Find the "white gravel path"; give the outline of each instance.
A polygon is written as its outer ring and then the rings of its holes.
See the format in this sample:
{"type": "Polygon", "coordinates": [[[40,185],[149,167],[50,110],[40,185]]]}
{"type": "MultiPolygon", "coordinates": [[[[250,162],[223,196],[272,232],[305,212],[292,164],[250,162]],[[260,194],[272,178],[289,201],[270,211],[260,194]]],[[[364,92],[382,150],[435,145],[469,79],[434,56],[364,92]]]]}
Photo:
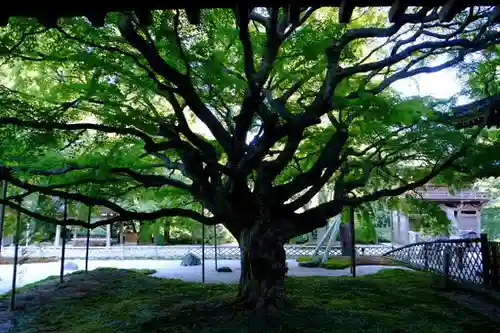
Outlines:
{"type": "MultiPolygon", "coordinates": [[[[131,269],[153,269],[157,272],[152,276],[160,278],[172,278],[181,279],[187,281],[198,282],[202,282],[202,265],[186,267],[180,266],[180,260],[110,260],[102,261],[94,260],[89,262],[89,270],[105,267],[131,269]]],[[[60,262],[55,262],[51,263],[44,263],[24,264],[18,268],[17,287],[38,281],[52,275],[58,275],[60,271],[60,262]]],[[[205,281],[208,283],[238,283],[240,272],[240,264],[239,260],[218,260],[218,267],[226,266],[231,268],[233,271],[229,273],[220,273],[215,270],[215,260],[205,260],[205,281]]],[[[287,260],[289,269],[288,276],[350,276],[350,268],[339,270],[329,270],[321,268],[308,268],[300,267],[295,260],[287,260]]],[[[12,283],[13,265],[0,265],[0,294],[10,291],[12,287],[12,283]]],[[[409,269],[404,267],[395,267],[371,265],[367,266],[357,266],[357,276],[374,274],[383,269],[409,269]]],[[[77,264],[80,271],[84,269],[84,260],[71,260],[67,262],[71,262],[77,264]]],[[[74,271],[65,271],[66,275],[74,271]]]]}

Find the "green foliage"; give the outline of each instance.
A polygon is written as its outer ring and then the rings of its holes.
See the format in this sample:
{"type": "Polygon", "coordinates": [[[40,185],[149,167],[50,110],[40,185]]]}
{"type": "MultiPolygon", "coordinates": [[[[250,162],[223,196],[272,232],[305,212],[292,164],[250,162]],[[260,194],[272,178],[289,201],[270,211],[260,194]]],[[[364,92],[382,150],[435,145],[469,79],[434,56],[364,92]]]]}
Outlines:
{"type": "Polygon", "coordinates": [[[415,221],[414,230],[418,231],[422,231],[430,235],[448,235],[449,231],[450,222],[445,213],[439,206],[439,203],[411,197],[407,196],[407,204],[405,208],[405,213],[409,215],[415,215],[418,217],[415,221]]]}
{"type": "Polygon", "coordinates": [[[482,232],[486,233],[490,239],[500,239],[500,208],[496,207],[489,208],[482,208],[481,213],[481,224],[482,232]]]}
{"type": "MultiPolygon", "coordinates": [[[[106,269],[70,277],[63,288],[50,288],[51,301],[41,306],[35,303],[16,313],[18,321],[12,332],[48,331],[82,333],[99,331],[104,333],[119,332],[216,332],[220,333],[239,332],[243,333],[264,330],[268,332],[330,332],[333,326],[340,333],[361,332],[415,332],[415,330],[445,332],[478,332],[495,331],[497,324],[485,316],[477,307],[471,308],[444,296],[435,279],[425,273],[400,270],[383,270],[376,274],[356,278],[348,277],[315,277],[287,278],[287,294],[289,301],[283,313],[277,316],[270,313],[265,315],[265,324],[252,316],[252,325],[248,325],[248,313],[234,309],[230,295],[236,291],[236,285],[191,283],[177,280],[153,278],[126,270],[106,269]]],[[[41,293],[43,287],[31,289],[31,294],[41,293]]]]}
{"type": "MultiPolygon", "coordinates": [[[[46,130],[21,126],[0,126],[0,164],[10,167],[19,180],[108,200],[132,212],[149,212],[179,208],[199,212],[200,204],[193,201],[205,201],[221,223],[241,221],[232,203],[235,180],[217,170],[217,177],[207,176],[206,160],[191,168],[197,140],[182,127],[186,125],[216,152],[213,163],[222,169],[243,163],[228,163],[229,151],[224,151],[222,141],[206,128],[208,116],[231,136],[249,91],[245,70],[245,49],[232,9],[203,10],[200,26],[190,25],[184,12],[154,11],[151,28],[131,27],[162,58],[158,67],[120,32],[122,13],[109,14],[103,27],[93,27],[86,18],[61,18],[57,29],[45,29],[37,20],[13,18],[0,31],[0,95],[2,115],[35,122],[88,123],[138,130],[150,136],[153,142],[167,141],[174,146],[158,151],[164,155],[144,154],[144,141],[128,133],[115,134],[94,130],[74,131],[54,129],[46,130]],[[145,183],[126,173],[123,168],[143,175],[185,182],[181,187],[145,183]],[[53,171],[69,166],[76,170],[58,174],[53,171]],[[33,169],[55,173],[47,177],[33,169]],[[179,72],[173,76],[161,68],[179,72]],[[189,78],[181,76],[189,70],[189,78]]],[[[437,116],[450,102],[419,96],[402,97],[383,81],[408,67],[417,70],[439,55],[453,55],[454,50],[437,49],[435,54],[426,54],[419,48],[400,61],[377,69],[361,70],[368,64],[383,64],[391,48],[404,40],[405,34],[420,29],[414,24],[405,24],[401,35],[388,36],[386,47],[380,47],[381,38],[366,38],[373,34],[354,36],[363,28],[387,29],[386,10],[365,9],[350,24],[340,24],[337,19],[338,9],[319,8],[281,43],[269,42],[265,27],[256,21],[248,27],[255,68],[262,69],[267,78],[262,84],[269,95],[265,101],[259,100],[245,138],[250,139],[258,133],[268,107],[278,127],[290,124],[291,117],[312,112],[324,115],[306,129],[293,156],[266,185],[274,189],[293,180],[318,162],[318,157],[339,142],[329,142],[345,128],[348,136],[345,146],[326,160],[342,157],[337,168],[322,181],[341,202],[348,197],[375,201],[368,195],[383,189],[390,189],[423,179],[469,140],[474,130],[457,131],[453,127],[437,123],[437,116]],[[346,73],[325,81],[325,73],[336,66],[328,63],[337,44],[344,45],[334,63],[346,73]],[[283,106],[269,106],[293,86],[303,81],[283,106]],[[321,103],[309,107],[319,93],[321,103]],[[282,47],[272,53],[269,48],[277,44],[282,47]],[[335,84],[326,100],[330,84],[335,84]]],[[[434,205],[395,197],[373,207],[362,200],[357,204],[359,242],[376,242],[375,229],[381,212],[399,207],[425,215],[420,227],[433,234],[446,230],[446,223],[434,205]]],[[[185,216],[150,222],[142,218],[141,239],[162,233],[167,224],[189,232],[193,239],[199,240],[200,226],[189,225],[185,216]]],[[[284,136],[270,147],[239,183],[249,182],[244,187],[255,188],[254,179],[285,145],[288,137],[284,136]]],[[[481,145],[459,163],[470,166],[476,163],[470,156],[492,160],[491,143],[499,138],[483,132],[481,145]]],[[[33,199],[33,210],[56,220],[61,214],[41,194],[33,199]]],[[[448,185],[463,186],[466,177],[454,171],[444,171],[432,181],[448,185]]],[[[87,207],[72,203],[72,215],[84,218],[87,207]]],[[[483,74],[495,64],[486,62],[480,69],[483,74]]],[[[328,209],[327,219],[338,213],[338,209],[328,209]]],[[[479,79],[471,80],[471,89],[477,89],[479,79]]],[[[247,148],[240,156],[250,156],[253,147],[247,148]]],[[[283,209],[293,213],[304,206],[283,209]]],[[[299,194],[287,193],[283,202],[299,194]]],[[[281,10],[279,20],[288,16],[281,10]]],[[[430,34],[423,41],[434,40],[430,34]]],[[[265,128],[264,133],[276,132],[265,128]]]]}

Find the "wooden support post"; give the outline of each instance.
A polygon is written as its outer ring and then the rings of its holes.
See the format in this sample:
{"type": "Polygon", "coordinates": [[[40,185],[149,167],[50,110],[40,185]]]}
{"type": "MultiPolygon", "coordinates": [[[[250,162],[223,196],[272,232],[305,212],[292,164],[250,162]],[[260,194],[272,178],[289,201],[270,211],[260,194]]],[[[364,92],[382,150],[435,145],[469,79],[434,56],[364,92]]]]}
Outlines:
{"type": "Polygon", "coordinates": [[[403,17],[408,6],[406,4],[405,5],[403,0],[395,0],[392,5],[389,12],[389,22],[394,23],[398,21],[403,17]]]}
{"type": "Polygon", "coordinates": [[[343,0],[340,2],[339,9],[339,22],[342,23],[349,23],[351,19],[352,14],[355,7],[352,0],[343,0]]]}
{"type": "MultiPolygon", "coordinates": [[[[20,211],[17,211],[16,219],[16,223],[15,242],[14,259],[13,268],[13,272],[12,287],[10,303],[10,309],[11,311],[15,310],[15,301],[16,291],[17,273],[18,261],[19,255],[18,257],[21,228],[21,215],[20,211]]],[[[19,200],[19,204],[21,205],[22,201],[22,200],[23,199],[19,200]]]]}
{"type": "MultiPolygon", "coordinates": [[[[5,208],[5,204],[0,203],[0,258],[2,253],[1,253],[3,246],[3,232],[4,228],[5,208]]],[[[7,192],[7,188],[8,184],[7,181],[3,180],[2,183],[1,197],[3,201],[4,200],[6,199],[7,192]]]]}
{"type": "Polygon", "coordinates": [[[312,255],[312,260],[316,262],[317,258],[319,251],[326,241],[331,234],[333,229],[335,226],[336,221],[334,218],[334,222],[329,226],[328,226],[327,230],[322,237],[319,242],[312,255]]]}
{"type": "Polygon", "coordinates": [[[351,264],[352,276],[356,278],[356,257],[355,236],[355,211],[354,207],[350,207],[349,215],[349,219],[351,235],[351,248],[352,246],[351,253],[351,264]]]}
{"type": "MultiPolygon", "coordinates": [[[[328,235],[329,239],[321,260],[321,263],[325,262],[328,260],[331,249],[333,245],[336,240],[336,235],[340,226],[341,221],[339,217],[339,219],[335,218],[333,221],[332,225],[332,229],[330,230],[328,235]]],[[[314,262],[314,257],[313,260],[314,262]]]]}
{"type": "Polygon", "coordinates": [[[480,236],[482,260],[483,265],[482,269],[483,279],[483,284],[486,285],[490,285],[491,281],[490,282],[491,272],[490,274],[491,268],[491,259],[489,245],[488,241],[487,236],[484,232],[480,236]]]}
{"type": "MultiPolygon", "coordinates": [[[[85,271],[88,271],[88,265],[89,253],[90,235],[90,231],[91,229],[89,225],[87,228],[86,240],[86,244],[85,263],[85,271]]],[[[91,220],[91,214],[92,208],[90,205],[88,208],[88,215],[87,222],[90,226],[91,220]]]]}

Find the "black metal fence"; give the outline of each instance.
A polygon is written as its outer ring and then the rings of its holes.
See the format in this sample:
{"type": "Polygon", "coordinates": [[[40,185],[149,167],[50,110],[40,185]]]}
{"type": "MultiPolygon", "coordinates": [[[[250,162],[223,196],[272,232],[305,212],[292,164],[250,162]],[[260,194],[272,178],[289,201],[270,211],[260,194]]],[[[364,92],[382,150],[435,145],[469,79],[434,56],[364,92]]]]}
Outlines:
{"type": "Polygon", "coordinates": [[[498,243],[488,241],[486,235],[481,235],[481,238],[469,239],[457,239],[415,243],[404,246],[390,251],[383,255],[403,263],[413,268],[433,272],[447,277],[455,281],[462,282],[489,285],[500,285],[499,277],[500,261],[499,248],[498,243]]]}

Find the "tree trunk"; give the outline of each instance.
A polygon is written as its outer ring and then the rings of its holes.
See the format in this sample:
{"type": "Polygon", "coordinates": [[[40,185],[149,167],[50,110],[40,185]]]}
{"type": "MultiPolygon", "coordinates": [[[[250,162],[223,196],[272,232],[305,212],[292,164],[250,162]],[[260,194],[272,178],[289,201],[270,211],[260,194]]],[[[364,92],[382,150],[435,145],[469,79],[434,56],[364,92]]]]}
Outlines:
{"type": "Polygon", "coordinates": [[[286,256],[283,239],[279,235],[279,231],[272,228],[272,225],[261,223],[257,223],[254,227],[242,231],[239,238],[239,242],[241,254],[241,273],[239,285],[239,299],[247,308],[262,309],[281,309],[284,304],[284,279],[287,271],[286,260],[286,256]]]}

